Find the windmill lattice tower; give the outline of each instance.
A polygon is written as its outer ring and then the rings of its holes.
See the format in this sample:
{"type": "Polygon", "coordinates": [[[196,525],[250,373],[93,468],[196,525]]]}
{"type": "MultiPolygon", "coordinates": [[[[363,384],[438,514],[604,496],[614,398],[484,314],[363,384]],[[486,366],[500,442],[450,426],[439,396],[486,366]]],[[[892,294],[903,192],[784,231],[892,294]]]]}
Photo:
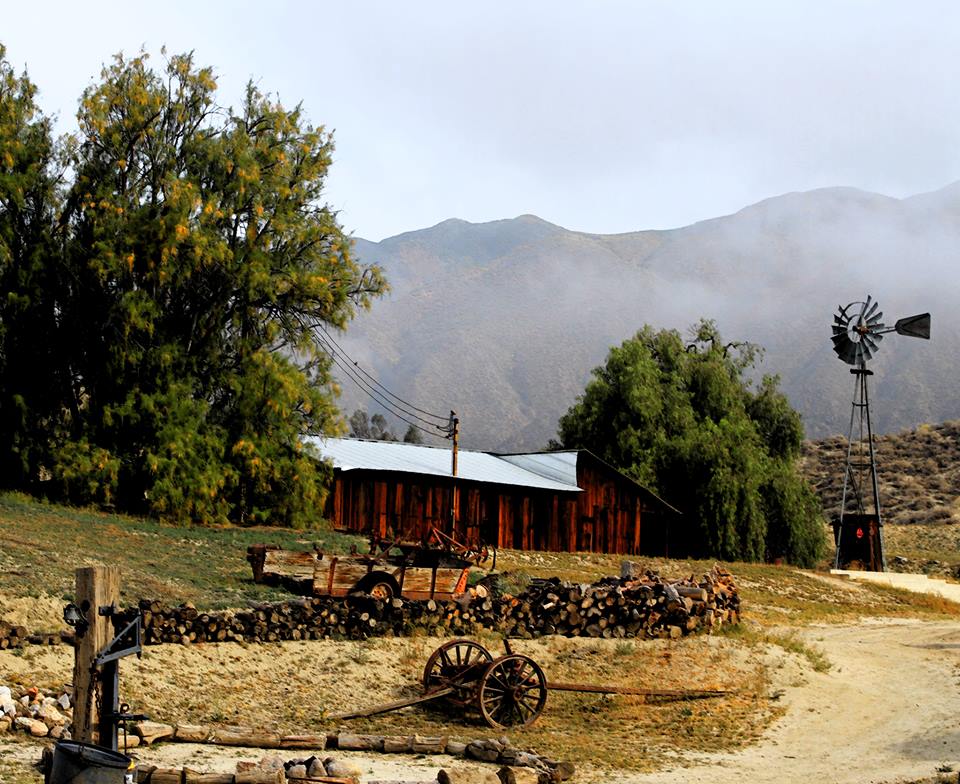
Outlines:
{"type": "Polygon", "coordinates": [[[885,325],[877,302],[869,295],[867,299],[838,307],[832,326],[833,348],[842,361],[854,366],[850,371],[856,378],[851,411],[840,514],[833,523],[836,551],[834,568],[839,568],[858,561],[865,568],[872,571],[886,571],[880,501],[869,400],[868,377],[874,373],[865,366],[876,353],[884,334],[892,333],[929,340],[931,319],[929,312],[900,319],[891,328],[885,325]]]}

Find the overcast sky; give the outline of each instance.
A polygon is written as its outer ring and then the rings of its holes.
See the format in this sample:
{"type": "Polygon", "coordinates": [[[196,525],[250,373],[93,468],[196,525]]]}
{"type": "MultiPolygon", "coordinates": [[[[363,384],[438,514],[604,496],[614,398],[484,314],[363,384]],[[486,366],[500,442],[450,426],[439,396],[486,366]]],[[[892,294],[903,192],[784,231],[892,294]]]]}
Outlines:
{"type": "Polygon", "coordinates": [[[0,25],[0,39],[14,65],[28,68],[47,110],[59,113],[64,131],[73,127],[78,96],[114,52],[148,50],[159,68],[161,44],[172,52],[194,50],[198,63],[215,66],[224,104],[236,103],[248,78],[290,105],[302,101],[309,119],[335,130],[336,154],[326,193],[349,232],[374,240],[455,217],[481,222],[530,212],[567,228],[603,233],[678,226],[732,212],[771,195],[832,185],[850,185],[899,197],[935,189],[960,179],[960,2],[730,2],[456,2],[208,2],[139,2],[5,4],[0,25]]]}

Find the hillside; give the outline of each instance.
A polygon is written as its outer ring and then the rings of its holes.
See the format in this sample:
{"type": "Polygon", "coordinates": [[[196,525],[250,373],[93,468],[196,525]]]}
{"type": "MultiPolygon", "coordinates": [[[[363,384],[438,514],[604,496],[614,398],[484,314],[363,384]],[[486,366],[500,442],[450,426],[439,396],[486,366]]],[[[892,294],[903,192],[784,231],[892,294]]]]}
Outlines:
{"type": "MultiPolygon", "coordinates": [[[[882,514],[887,525],[887,541],[896,543],[896,553],[888,547],[888,561],[897,554],[911,562],[902,565],[904,570],[936,572],[960,576],[960,419],[936,425],[922,425],[915,429],[877,437],[875,445],[882,514]]],[[[835,436],[818,441],[808,441],[803,446],[802,470],[816,489],[828,519],[837,514],[841,504],[843,473],[847,448],[846,437],[835,436]]]]}
{"type": "MultiPolygon", "coordinates": [[[[603,362],[608,349],[646,324],[685,330],[702,316],[715,319],[728,340],[750,340],[767,348],[762,371],[780,374],[791,401],[803,413],[809,437],[820,438],[845,429],[854,384],[831,350],[829,324],[838,304],[874,295],[890,320],[924,310],[933,313],[933,340],[929,343],[892,336],[871,366],[876,373],[871,387],[877,432],[890,432],[924,422],[955,419],[960,411],[960,386],[951,357],[960,339],[960,316],[943,284],[960,247],[960,188],[958,184],[930,194],[900,200],[848,188],[832,188],[771,198],[731,215],[673,230],[601,235],[569,230],[529,215],[477,225],[456,219],[374,243],[358,239],[355,247],[361,260],[382,264],[393,291],[352,323],[341,343],[351,356],[400,396],[438,414],[456,409],[461,418],[464,447],[506,450],[542,448],[555,433],[557,420],[582,390],[592,368],[603,362]]],[[[344,410],[362,406],[377,410],[350,382],[344,381],[344,410]]]]}

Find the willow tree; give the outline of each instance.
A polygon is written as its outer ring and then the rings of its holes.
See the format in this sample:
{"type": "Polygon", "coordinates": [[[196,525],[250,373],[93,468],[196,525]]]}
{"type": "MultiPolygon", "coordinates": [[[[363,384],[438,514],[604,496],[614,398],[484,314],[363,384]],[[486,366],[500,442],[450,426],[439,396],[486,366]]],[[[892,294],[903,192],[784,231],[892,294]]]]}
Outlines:
{"type": "Polygon", "coordinates": [[[813,492],[796,468],[803,434],[801,419],[779,390],[776,377],[766,377],[754,391],[747,376],[759,353],[751,343],[724,343],[714,323],[705,320],[695,327],[692,341],[686,342],[677,331],[645,328],[619,346],[611,349],[605,364],[595,369],[586,389],[559,422],[559,438],[564,447],[586,448],[661,494],[684,513],[671,532],[671,540],[691,555],[721,557],[730,560],[786,559],[809,567],[822,555],[824,543],[822,518],[813,492]]]}
{"type": "Polygon", "coordinates": [[[50,465],[30,467],[53,476],[51,483],[65,498],[200,522],[267,522],[296,525],[317,514],[322,490],[314,459],[300,447],[302,435],[334,430],[338,419],[328,361],[314,335],[323,326],[341,327],[385,287],[378,269],[361,267],[351,255],[351,243],[322,197],[333,148],[331,134],[307,124],[299,106],[288,110],[250,85],[237,111],[218,106],[214,75],[187,55],[170,57],[160,73],[149,67],[146,56],[115,59],[80,99],[78,138],[69,144],[72,178],[53,226],[58,252],[42,256],[56,280],[53,312],[63,382],[57,387],[62,420],[46,434],[54,444],[50,465]]]}
{"type": "Polygon", "coordinates": [[[18,75],[6,60],[4,47],[0,44],[0,483],[13,487],[29,487],[37,466],[50,461],[50,431],[55,427],[61,403],[58,379],[57,333],[53,297],[56,273],[51,262],[55,259],[54,234],[61,160],[51,134],[51,124],[35,103],[36,87],[25,74],[18,75]]]}

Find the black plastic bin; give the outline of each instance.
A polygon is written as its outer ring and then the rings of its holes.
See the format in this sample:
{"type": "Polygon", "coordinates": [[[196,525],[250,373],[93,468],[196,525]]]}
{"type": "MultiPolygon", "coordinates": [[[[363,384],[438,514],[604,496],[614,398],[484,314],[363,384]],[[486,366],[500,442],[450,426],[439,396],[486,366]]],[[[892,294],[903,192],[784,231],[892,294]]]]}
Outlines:
{"type": "Polygon", "coordinates": [[[113,750],[78,741],[67,740],[56,742],[48,776],[46,780],[47,784],[121,784],[132,781],[133,777],[125,778],[128,772],[133,773],[134,764],[130,757],[113,750]]]}

